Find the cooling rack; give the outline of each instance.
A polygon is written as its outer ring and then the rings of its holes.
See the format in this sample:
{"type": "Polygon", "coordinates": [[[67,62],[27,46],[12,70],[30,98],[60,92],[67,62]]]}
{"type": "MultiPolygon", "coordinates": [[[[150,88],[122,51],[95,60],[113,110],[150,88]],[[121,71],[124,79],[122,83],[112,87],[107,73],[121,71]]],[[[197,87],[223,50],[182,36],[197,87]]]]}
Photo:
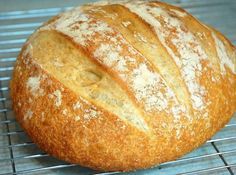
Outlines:
{"type": "MultiPolygon", "coordinates": [[[[52,16],[71,7],[67,7],[66,2],[62,6],[46,7],[40,9],[32,8],[22,11],[14,11],[0,12],[0,175],[15,174],[78,174],[76,175],[85,174],[121,174],[118,172],[108,173],[98,172],[76,165],[57,160],[43,152],[29,139],[19,126],[15,119],[11,106],[11,100],[9,96],[9,83],[14,63],[22,45],[26,39],[33,31],[36,28],[52,16]]],[[[183,157],[177,160],[165,163],[151,169],[128,173],[125,174],[165,174],[169,175],[174,174],[226,174],[231,175],[236,174],[236,116],[234,116],[230,122],[219,132],[198,149],[183,157]]],[[[236,45],[236,0],[210,0],[206,1],[202,0],[166,0],[166,2],[183,7],[192,14],[206,23],[212,25],[223,33],[236,45]]],[[[77,5],[86,1],[70,1],[70,5],[77,5]]],[[[0,7],[6,5],[7,1],[0,1],[0,7]]],[[[37,2],[41,8],[39,1],[34,1],[34,5],[37,2]]]]}

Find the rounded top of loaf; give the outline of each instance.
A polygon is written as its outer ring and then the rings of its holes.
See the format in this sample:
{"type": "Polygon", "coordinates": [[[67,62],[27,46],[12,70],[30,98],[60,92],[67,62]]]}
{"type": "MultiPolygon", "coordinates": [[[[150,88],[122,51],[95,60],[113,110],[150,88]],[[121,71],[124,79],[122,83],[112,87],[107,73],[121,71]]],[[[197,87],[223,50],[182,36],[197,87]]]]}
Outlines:
{"type": "Polygon", "coordinates": [[[214,29],[200,22],[184,10],[161,2],[133,1],[110,1],[84,5],[63,13],[53,18],[37,30],[28,40],[18,58],[11,86],[14,109],[21,124],[36,143],[48,152],[65,160],[98,169],[113,170],[128,170],[153,166],[158,163],[174,159],[197,147],[209,138],[226,123],[236,110],[236,49],[224,36],[214,29]],[[55,139],[49,134],[53,131],[55,139]],[[42,132],[41,136],[35,132],[42,132]],[[45,109],[45,105],[50,106],[45,109]]]}

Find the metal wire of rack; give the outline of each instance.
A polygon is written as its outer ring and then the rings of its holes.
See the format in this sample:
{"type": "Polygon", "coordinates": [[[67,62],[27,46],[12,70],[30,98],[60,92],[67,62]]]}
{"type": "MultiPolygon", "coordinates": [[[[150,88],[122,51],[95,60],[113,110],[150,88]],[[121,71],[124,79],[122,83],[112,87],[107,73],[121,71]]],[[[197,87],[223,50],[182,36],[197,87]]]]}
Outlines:
{"type": "MultiPolygon", "coordinates": [[[[16,121],[11,106],[11,100],[9,96],[9,83],[14,63],[22,45],[31,33],[46,20],[60,12],[71,7],[58,8],[39,9],[31,9],[23,11],[18,11],[0,12],[0,175],[15,174],[104,174],[119,174],[119,172],[108,173],[98,172],[76,165],[66,163],[56,159],[41,151],[27,136],[22,130],[16,121]]],[[[230,122],[219,132],[211,139],[198,149],[179,159],[170,162],[164,163],[154,168],[126,174],[207,174],[211,173],[216,174],[227,174],[232,175],[236,174],[236,116],[234,116],[230,122]]],[[[206,23],[212,25],[222,32],[236,45],[236,0],[211,0],[207,1],[201,0],[167,0],[165,1],[182,7],[206,23]]],[[[79,3],[77,1],[75,5],[79,3]]]]}

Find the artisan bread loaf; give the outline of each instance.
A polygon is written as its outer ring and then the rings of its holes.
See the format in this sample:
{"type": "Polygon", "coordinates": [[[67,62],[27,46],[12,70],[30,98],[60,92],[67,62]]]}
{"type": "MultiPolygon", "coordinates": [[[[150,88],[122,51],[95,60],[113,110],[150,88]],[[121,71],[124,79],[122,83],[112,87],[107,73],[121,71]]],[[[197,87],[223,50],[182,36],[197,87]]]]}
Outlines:
{"type": "Polygon", "coordinates": [[[203,24],[182,9],[160,2],[134,1],[104,2],[85,5],[60,14],[50,20],[34,32],[25,44],[16,62],[11,83],[11,95],[17,120],[32,139],[39,147],[51,155],[66,161],[99,170],[112,171],[126,171],[150,167],[179,157],[198,147],[211,137],[228,122],[236,109],[236,49],[224,36],[215,30],[203,24]]]}

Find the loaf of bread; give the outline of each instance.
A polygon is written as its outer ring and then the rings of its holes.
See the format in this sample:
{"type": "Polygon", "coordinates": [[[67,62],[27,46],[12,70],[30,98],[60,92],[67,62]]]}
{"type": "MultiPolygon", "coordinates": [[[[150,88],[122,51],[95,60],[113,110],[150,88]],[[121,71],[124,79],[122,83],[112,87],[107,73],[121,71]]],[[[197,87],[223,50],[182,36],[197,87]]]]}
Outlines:
{"type": "Polygon", "coordinates": [[[11,86],[11,95],[17,120],[32,139],[42,150],[62,160],[99,170],[112,171],[127,171],[151,167],[167,161],[174,160],[198,147],[211,137],[228,122],[236,109],[236,49],[223,35],[214,29],[203,24],[182,9],[161,2],[131,1],[116,2],[112,1],[85,5],[57,15],[34,32],[24,45],[15,65],[11,86]]]}

